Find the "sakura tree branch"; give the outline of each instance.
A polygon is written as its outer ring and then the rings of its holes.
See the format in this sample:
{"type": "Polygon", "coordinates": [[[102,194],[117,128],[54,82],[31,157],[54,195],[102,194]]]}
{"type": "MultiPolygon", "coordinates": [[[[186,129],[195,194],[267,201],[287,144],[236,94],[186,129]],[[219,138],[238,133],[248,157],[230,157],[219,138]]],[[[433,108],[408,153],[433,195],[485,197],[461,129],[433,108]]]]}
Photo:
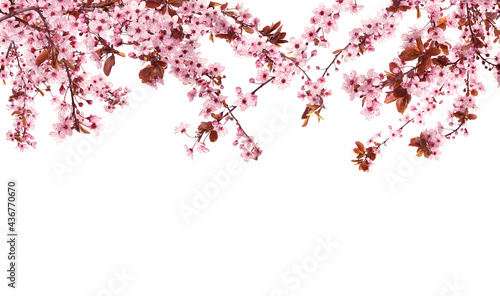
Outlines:
{"type": "Polygon", "coordinates": [[[77,112],[77,107],[75,101],[75,95],[73,91],[73,83],[69,69],[68,65],[67,64],[65,60],[63,63],[63,64],[65,68],[67,76],[69,86],[68,87],[70,91],[71,100],[72,110],[72,115],[74,119],[75,124],[75,128],[79,133],[80,131],[80,127],[76,112],[77,112]]]}
{"type": "Polygon", "coordinates": [[[272,76],[274,77],[272,77],[263,83],[253,91],[250,93],[253,95],[262,88],[269,83],[275,79],[277,77],[272,76]]]}

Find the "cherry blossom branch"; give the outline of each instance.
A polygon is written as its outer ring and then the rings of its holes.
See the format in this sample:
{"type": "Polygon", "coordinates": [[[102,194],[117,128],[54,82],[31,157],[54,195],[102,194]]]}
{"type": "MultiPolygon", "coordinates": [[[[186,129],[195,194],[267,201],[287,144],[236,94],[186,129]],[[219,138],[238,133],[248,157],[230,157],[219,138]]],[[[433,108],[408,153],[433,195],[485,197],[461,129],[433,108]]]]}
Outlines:
{"type": "Polygon", "coordinates": [[[236,122],[239,128],[241,128],[241,129],[247,138],[251,138],[250,137],[244,130],[241,125],[239,121],[234,115],[232,111],[235,109],[233,108],[229,108],[224,102],[224,105],[229,114],[230,114],[231,118],[233,118],[236,122]]]}
{"type": "MultiPolygon", "coordinates": [[[[398,127],[397,131],[401,131],[409,124],[413,122],[414,122],[414,118],[413,118],[409,120],[403,125],[399,128],[398,127]]],[[[387,143],[391,138],[389,137],[386,139],[381,143],[376,144],[376,147],[379,148],[387,143]]]]}
{"type": "Polygon", "coordinates": [[[25,12],[32,11],[37,11],[38,9],[39,8],[32,6],[29,7],[17,10],[11,13],[6,15],[7,16],[0,17],[0,22],[4,22],[3,21],[15,16],[21,14],[25,12]]]}
{"type": "Polygon", "coordinates": [[[327,67],[323,73],[321,77],[323,77],[327,74],[329,69],[337,60],[337,59],[342,52],[348,48],[351,44],[350,43],[342,49],[335,55],[333,60],[332,61],[327,67]]]}
{"type": "Polygon", "coordinates": [[[452,131],[445,135],[443,136],[446,138],[447,138],[453,134],[454,134],[458,131],[464,126],[465,122],[464,120],[463,122],[461,122],[459,126],[452,131]]]}
{"type": "Polygon", "coordinates": [[[252,96],[253,95],[263,87],[268,84],[268,83],[273,81],[276,77],[272,76],[274,77],[272,77],[265,82],[261,84],[261,85],[251,92],[252,96]]]}
{"type": "MultiPolygon", "coordinates": [[[[36,114],[32,105],[35,97],[46,92],[52,96],[51,102],[58,110],[58,121],[50,134],[59,142],[71,135],[73,130],[86,133],[86,126],[98,134],[100,117],[85,114],[84,103],[103,102],[106,113],[127,105],[126,94],[130,91],[122,88],[114,89],[106,77],[112,75],[117,56],[126,57],[119,49],[127,47],[128,57],[144,64],[137,77],[147,85],[157,89],[169,74],[193,89],[187,93],[190,101],[198,100],[201,104],[200,116],[204,118],[191,138],[197,142],[185,151],[191,156],[194,151],[207,152],[208,139],[212,142],[227,134],[227,123],[234,120],[236,127],[236,139],[233,144],[241,149],[241,155],[246,160],[257,159],[262,152],[241,126],[234,113],[237,108],[241,111],[257,106],[257,93],[266,86],[274,85],[280,88],[297,87],[299,98],[307,102],[302,118],[305,127],[313,115],[320,121],[328,98],[335,92],[326,78],[341,64],[375,51],[375,43],[394,37],[402,18],[409,19],[417,12],[417,18],[425,17],[430,20],[422,27],[413,27],[403,34],[401,52],[389,62],[389,69],[370,70],[366,73],[344,73],[343,88],[351,99],[360,98],[361,114],[370,119],[381,114],[380,109],[386,104],[394,103],[404,125],[395,131],[390,127],[390,136],[380,144],[366,148],[362,143],[356,144],[360,157],[354,161],[364,172],[369,169],[381,148],[411,123],[422,128],[420,136],[410,139],[410,146],[417,147],[417,155],[436,159],[444,139],[459,131],[467,135],[466,122],[477,119],[475,98],[483,88],[476,66],[481,63],[500,81],[499,53],[500,33],[495,24],[499,16],[497,1],[470,2],[456,1],[445,4],[430,0],[393,1],[376,15],[349,32],[350,39],[344,47],[333,52],[324,67],[316,66],[316,78],[311,65],[319,52],[314,48],[340,48],[328,34],[343,24],[337,21],[344,14],[356,14],[362,7],[355,1],[337,1],[316,7],[303,33],[297,36],[287,36],[281,21],[265,25],[241,4],[233,5],[194,0],[101,1],[101,3],[86,1],[76,4],[72,1],[61,0],[55,5],[46,1],[25,0],[23,7],[8,1],[0,5],[0,22],[5,27],[0,33],[3,46],[8,47],[5,58],[0,58],[0,76],[14,85],[8,108],[14,116],[14,131],[7,132],[7,140],[16,141],[20,150],[36,145],[30,133],[36,114]],[[249,57],[255,61],[256,71],[249,81],[257,86],[251,91],[244,94],[238,86],[232,103],[222,93],[227,72],[222,64],[206,62],[199,41],[208,37],[211,41],[229,45],[237,56],[249,57]],[[426,121],[436,108],[448,108],[447,124],[455,130],[446,134],[440,122],[436,128],[426,128],[426,121]],[[104,74],[94,75],[79,70],[93,62],[104,74]],[[453,32],[460,34],[460,40],[451,38],[453,32]],[[297,76],[302,78],[297,85],[291,84],[297,76]],[[65,101],[67,95],[71,95],[71,103],[65,101]],[[36,95],[27,95],[32,90],[36,95]]],[[[175,132],[187,135],[188,124],[183,123],[175,132]]]]}
{"type": "Polygon", "coordinates": [[[67,76],[68,82],[68,86],[70,93],[71,98],[72,114],[74,121],[74,126],[77,131],[80,132],[80,127],[76,112],[77,112],[77,107],[75,101],[75,96],[73,90],[73,83],[69,69],[69,68],[66,62],[63,62],[67,76]]]}

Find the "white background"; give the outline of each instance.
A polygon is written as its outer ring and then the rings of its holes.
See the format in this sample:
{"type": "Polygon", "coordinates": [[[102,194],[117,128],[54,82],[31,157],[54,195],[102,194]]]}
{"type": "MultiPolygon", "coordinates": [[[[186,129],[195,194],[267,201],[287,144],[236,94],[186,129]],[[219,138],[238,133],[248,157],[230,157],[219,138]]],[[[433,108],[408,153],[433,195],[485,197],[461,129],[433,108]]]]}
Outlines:
{"type": "MultiPolygon", "coordinates": [[[[190,89],[169,77],[158,91],[142,86],[137,76],[141,65],[120,58],[110,77],[116,86],[127,85],[133,89],[130,109],[107,116],[110,127],[99,137],[78,134],[59,145],[48,135],[56,118],[47,97],[36,101],[40,114],[35,133],[39,149],[21,153],[8,141],[0,141],[0,179],[5,189],[8,178],[18,179],[19,289],[6,289],[6,195],[2,198],[0,216],[1,245],[0,252],[1,295],[210,295],[231,296],[310,295],[461,296],[494,295],[500,292],[497,282],[500,275],[499,200],[498,115],[499,103],[495,84],[487,80],[488,93],[481,96],[479,119],[469,125],[470,136],[446,143],[440,161],[416,159],[414,148],[406,147],[410,137],[418,135],[418,129],[405,130],[405,138],[391,143],[370,174],[359,173],[352,164],[354,140],[364,141],[390,124],[399,126],[395,106],[384,106],[382,116],[368,123],[360,113],[360,101],[350,101],[340,88],[342,75],[336,72],[328,80],[334,92],[323,115],[326,120],[318,124],[314,120],[304,129],[300,118],[305,104],[295,97],[301,83],[298,79],[284,92],[271,85],[261,90],[257,108],[237,113],[246,131],[261,138],[264,153],[258,162],[243,163],[232,144],[234,129],[222,140],[210,145],[211,152],[191,160],[185,156],[183,144],[191,144],[185,136],[173,135],[173,127],[185,120],[196,125],[199,103],[189,103],[185,94],[190,89]],[[182,206],[195,208],[196,192],[208,190],[212,198],[186,221],[179,210],[182,206]],[[337,242],[339,247],[330,254],[321,249],[321,240],[337,242]],[[211,176],[227,174],[228,166],[232,167],[230,179],[218,185],[211,176]],[[302,278],[291,273],[304,265],[307,271],[302,278]],[[322,262],[312,258],[319,249],[322,262]],[[69,170],[57,173],[57,166],[64,166],[69,170]],[[284,119],[276,114],[290,114],[284,119]],[[125,272],[126,279],[116,275],[125,272]]],[[[290,37],[300,35],[318,1],[301,2],[252,0],[244,4],[266,24],[281,20],[290,37]]],[[[255,72],[252,59],[235,58],[223,40],[216,40],[215,44],[204,44],[207,57],[226,66],[226,95],[235,96],[234,89],[239,84],[246,92],[254,89],[247,81],[255,72]]],[[[384,71],[399,49],[399,40],[377,45],[378,54],[370,53],[355,62],[341,66],[341,71],[375,69],[384,71]]],[[[360,25],[355,18],[346,18],[325,56],[314,63],[324,67],[332,57],[331,51],[345,46],[349,29],[360,25]]],[[[368,7],[359,16],[372,16],[375,7],[384,7],[387,1],[357,2],[368,7]]],[[[2,134],[7,133],[12,121],[4,107],[0,119],[2,134]]],[[[7,85],[0,88],[5,102],[10,91],[7,85]]],[[[416,19],[411,12],[408,25],[416,19]]]]}

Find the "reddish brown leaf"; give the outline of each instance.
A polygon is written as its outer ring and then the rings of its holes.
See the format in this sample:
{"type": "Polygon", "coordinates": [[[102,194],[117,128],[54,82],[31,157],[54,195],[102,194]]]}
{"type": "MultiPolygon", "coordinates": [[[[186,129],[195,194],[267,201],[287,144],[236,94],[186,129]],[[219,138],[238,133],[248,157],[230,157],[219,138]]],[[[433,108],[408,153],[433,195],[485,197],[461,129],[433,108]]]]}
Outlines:
{"type": "Polygon", "coordinates": [[[423,155],[424,156],[427,158],[429,158],[431,154],[431,152],[427,146],[427,142],[424,138],[422,132],[419,137],[413,138],[410,141],[409,147],[410,146],[417,147],[417,156],[420,157],[423,155]]]}
{"type": "Polygon", "coordinates": [[[419,49],[420,53],[423,53],[425,48],[424,49],[424,45],[420,36],[416,39],[416,40],[418,51],[419,49]]]}
{"type": "Polygon", "coordinates": [[[443,44],[440,44],[439,47],[441,50],[445,55],[449,55],[449,53],[448,46],[443,44]]]}
{"type": "Polygon", "coordinates": [[[169,4],[175,7],[180,7],[184,1],[185,0],[168,0],[167,4],[169,4]]]}
{"type": "Polygon", "coordinates": [[[438,21],[437,26],[440,26],[442,24],[447,24],[447,17],[445,16],[443,17],[438,21]]]}
{"type": "Polygon", "coordinates": [[[54,50],[53,52],[52,50],[51,65],[57,72],[59,70],[59,66],[57,54],[54,50]]]}
{"type": "Polygon", "coordinates": [[[431,58],[426,58],[426,59],[422,61],[417,70],[417,75],[420,76],[424,75],[427,69],[429,69],[432,63],[432,62],[431,58]]]}
{"type": "Polygon", "coordinates": [[[37,57],[36,62],[36,66],[40,66],[44,61],[48,59],[49,55],[48,51],[47,50],[43,50],[41,54],[37,57]]]}
{"type": "Polygon", "coordinates": [[[408,106],[411,100],[411,95],[407,95],[405,97],[401,98],[400,98],[396,101],[396,105],[398,112],[402,113],[400,114],[404,114],[404,113],[408,106]]]}
{"type": "Polygon", "coordinates": [[[394,95],[392,92],[384,101],[385,104],[389,104],[397,100],[399,99],[395,96],[394,95]]]}
{"type": "Polygon", "coordinates": [[[461,49],[465,51],[470,49],[472,45],[469,43],[469,44],[462,46],[461,49]]]}
{"type": "Polygon", "coordinates": [[[443,29],[441,30],[445,31],[447,27],[447,24],[445,23],[443,23],[438,26],[436,27],[443,29]]]}
{"type": "Polygon", "coordinates": [[[218,133],[217,132],[212,130],[210,133],[209,138],[211,142],[213,142],[217,141],[218,137],[218,133]]]}
{"type": "Polygon", "coordinates": [[[309,113],[310,113],[312,109],[308,106],[307,106],[304,111],[302,115],[301,119],[305,119],[309,117],[309,113]]]}
{"type": "Polygon", "coordinates": [[[170,16],[173,17],[177,15],[178,15],[176,11],[175,10],[170,7],[172,6],[168,6],[168,7],[167,11],[170,16]]]}
{"type": "Polygon", "coordinates": [[[389,65],[390,72],[393,74],[398,74],[401,70],[398,65],[398,64],[394,63],[396,62],[391,62],[389,65]],[[397,70],[397,71],[394,70],[398,69],[397,70]]]}
{"type": "Polygon", "coordinates": [[[102,47],[100,48],[95,51],[99,56],[101,59],[103,55],[108,54],[112,52],[111,48],[107,47],[102,47]]]}
{"type": "Polygon", "coordinates": [[[436,47],[432,47],[428,49],[426,53],[427,56],[436,56],[440,54],[441,52],[442,51],[438,48],[436,47]]]}
{"type": "Polygon", "coordinates": [[[155,74],[155,67],[151,65],[148,65],[139,72],[139,77],[142,81],[142,83],[146,83],[152,79],[155,74]]]}
{"type": "Polygon", "coordinates": [[[245,26],[243,26],[243,28],[247,33],[252,34],[254,33],[254,31],[251,27],[245,26]]]}
{"type": "Polygon", "coordinates": [[[403,98],[408,94],[406,89],[401,87],[399,87],[394,90],[393,95],[397,98],[403,98]]]}
{"type": "Polygon", "coordinates": [[[414,47],[412,48],[406,48],[399,56],[400,59],[404,61],[411,61],[416,59],[422,54],[414,47]]]}
{"type": "Polygon", "coordinates": [[[82,132],[86,134],[90,134],[90,132],[82,126],[80,124],[80,128],[81,132],[82,132]]]}
{"type": "Polygon", "coordinates": [[[154,9],[160,6],[165,3],[161,0],[147,0],[146,3],[146,7],[149,8],[154,9]]]}
{"type": "Polygon", "coordinates": [[[183,39],[185,35],[183,31],[182,27],[179,27],[175,29],[171,29],[172,37],[176,39],[182,40],[183,39]]]}
{"type": "Polygon", "coordinates": [[[281,23],[281,21],[280,21],[276,23],[271,26],[270,30],[271,32],[275,30],[279,27],[280,27],[281,23]]]}
{"type": "Polygon", "coordinates": [[[304,121],[303,125],[302,126],[302,127],[306,127],[308,124],[308,122],[310,118],[311,117],[307,117],[304,121]]]}
{"type": "Polygon", "coordinates": [[[232,37],[228,34],[216,34],[215,37],[223,39],[229,39],[232,37]]]}
{"type": "Polygon", "coordinates": [[[212,122],[201,122],[198,128],[199,131],[205,131],[207,132],[213,129],[213,127],[212,122]]]}
{"type": "Polygon", "coordinates": [[[363,152],[365,152],[365,148],[362,142],[358,141],[355,142],[355,143],[358,148],[359,149],[363,152]]]}
{"type": "Polygon", "coordinates": [[[103,67],[104,74],[107,76],[109,76],[110,73],[112,68],[115,64],[115,59],[114,55],[110,55],[106,60],[103,67]]]}
{"type": "Polygon", "coordinates": [[[222,114],[224,113],[220,112],[222,113],[214,114],[216,113],[211,113],[211,117],[215,119],[216,120],[221,120],[222,118],[222,114]]]}

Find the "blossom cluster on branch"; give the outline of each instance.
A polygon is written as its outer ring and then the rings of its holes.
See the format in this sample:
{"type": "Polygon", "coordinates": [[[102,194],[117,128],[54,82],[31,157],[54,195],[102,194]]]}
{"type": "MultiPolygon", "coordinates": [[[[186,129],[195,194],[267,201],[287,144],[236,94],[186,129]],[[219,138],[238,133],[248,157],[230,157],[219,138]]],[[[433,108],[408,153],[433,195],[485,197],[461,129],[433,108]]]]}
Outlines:
{"type": "Polygon", "coordinates": [[[289,87],[294,79],[301,81],[297,96],[304,101],[303,126],[307,126],[312,116],[322,121],[322,113],[334,91],[328,87],[331,71],[339,71],[342,64],[375,50],[377,43],[397,36],[397,29],[404,16],[429,19],[424,27],[415,27],[402,35],[402,45],[398,56],[389,62],[386,69],[373,69],[365,73],[343,73],[343,90],[354,100],[359,100],[362,114],[368,119],[378,116],[383,105],[395,105],[403,126],[378,133],[366,142],[356,142],[354,165],[367,172],[384,146],[392,139],[401,138],[403,129],[411,124],[423,127],[420,135],[410,139],[409,146],[415,147],[418,156],[437,158],[445,141],[461,133],[467,135],[467,122],[476,119],[476,98],[485,87],[478,79],[479,68],[485,67],[500,81],[499,53],[493,50],[500,36],[496,21],[500,16],[500,3],[493,0],[393,0],[373,18],[360,21],[360,26],[349,33],[349,41],[345,44],[333,44],[331,33],[338,30],[341,15],[358,13],[363,7],[355,0],[333,0],[314,9],[311,15],[305,18],[308,23],[300,36],[288,37],[280,21],[265,25],[241,4],[219,3],[203,0],[0,0],[0,46],[4,49],[0,54],[0,78],[13,87],[7,106],[14,119],[14,128],[7,132],[7,140],[15,142],[20,150],[37,146],[32,134],[37,116],[34,103],[35,97],[49,95],[58,114],[50,135],[60,142],[75,132],[99,134],[102,127],[99,115],[87,113],[85,106],[100,102],[107,113],[127,105],[128,88],[115,88],[107,79],[116,64],[125,59],[135,60],[143,65],[137,77],[142,83],[157,88],[169,74],[191,88],[187,95],[189,101],[198,100],[202,102],[200,116],[203,120],[192,129],[189,123],[181,123],[174,131],[193,139],[192,145],[184,145],[188,156],[209,151],[208,144],[229,133],[228,124],[234,124],[236,133],[233,145],[238,147],[244,160],[256,160],[263,153],[254,137],[249,134],[234,114],[257,106],[259,90],[266,86],[289,87]],[[254,59],[256,70],[248,82],[254,86],[248,91],[242,91],[248,86],[240,85],[233,94],[224,89],[225,69],[221,63],[209,63],[200,48],[203,38],[219,44],[230,46],[236,55],[254,59]],[[426,121],[438,107],[451,105],[447,121],[428,128],[426,121]],[[330,63],[323,68],[311,66],[320,48],[339,48],[333,52],[330,63]],[[103,72],[98,75],[86,72],[83,67],[90,62],[103,72]]]}

